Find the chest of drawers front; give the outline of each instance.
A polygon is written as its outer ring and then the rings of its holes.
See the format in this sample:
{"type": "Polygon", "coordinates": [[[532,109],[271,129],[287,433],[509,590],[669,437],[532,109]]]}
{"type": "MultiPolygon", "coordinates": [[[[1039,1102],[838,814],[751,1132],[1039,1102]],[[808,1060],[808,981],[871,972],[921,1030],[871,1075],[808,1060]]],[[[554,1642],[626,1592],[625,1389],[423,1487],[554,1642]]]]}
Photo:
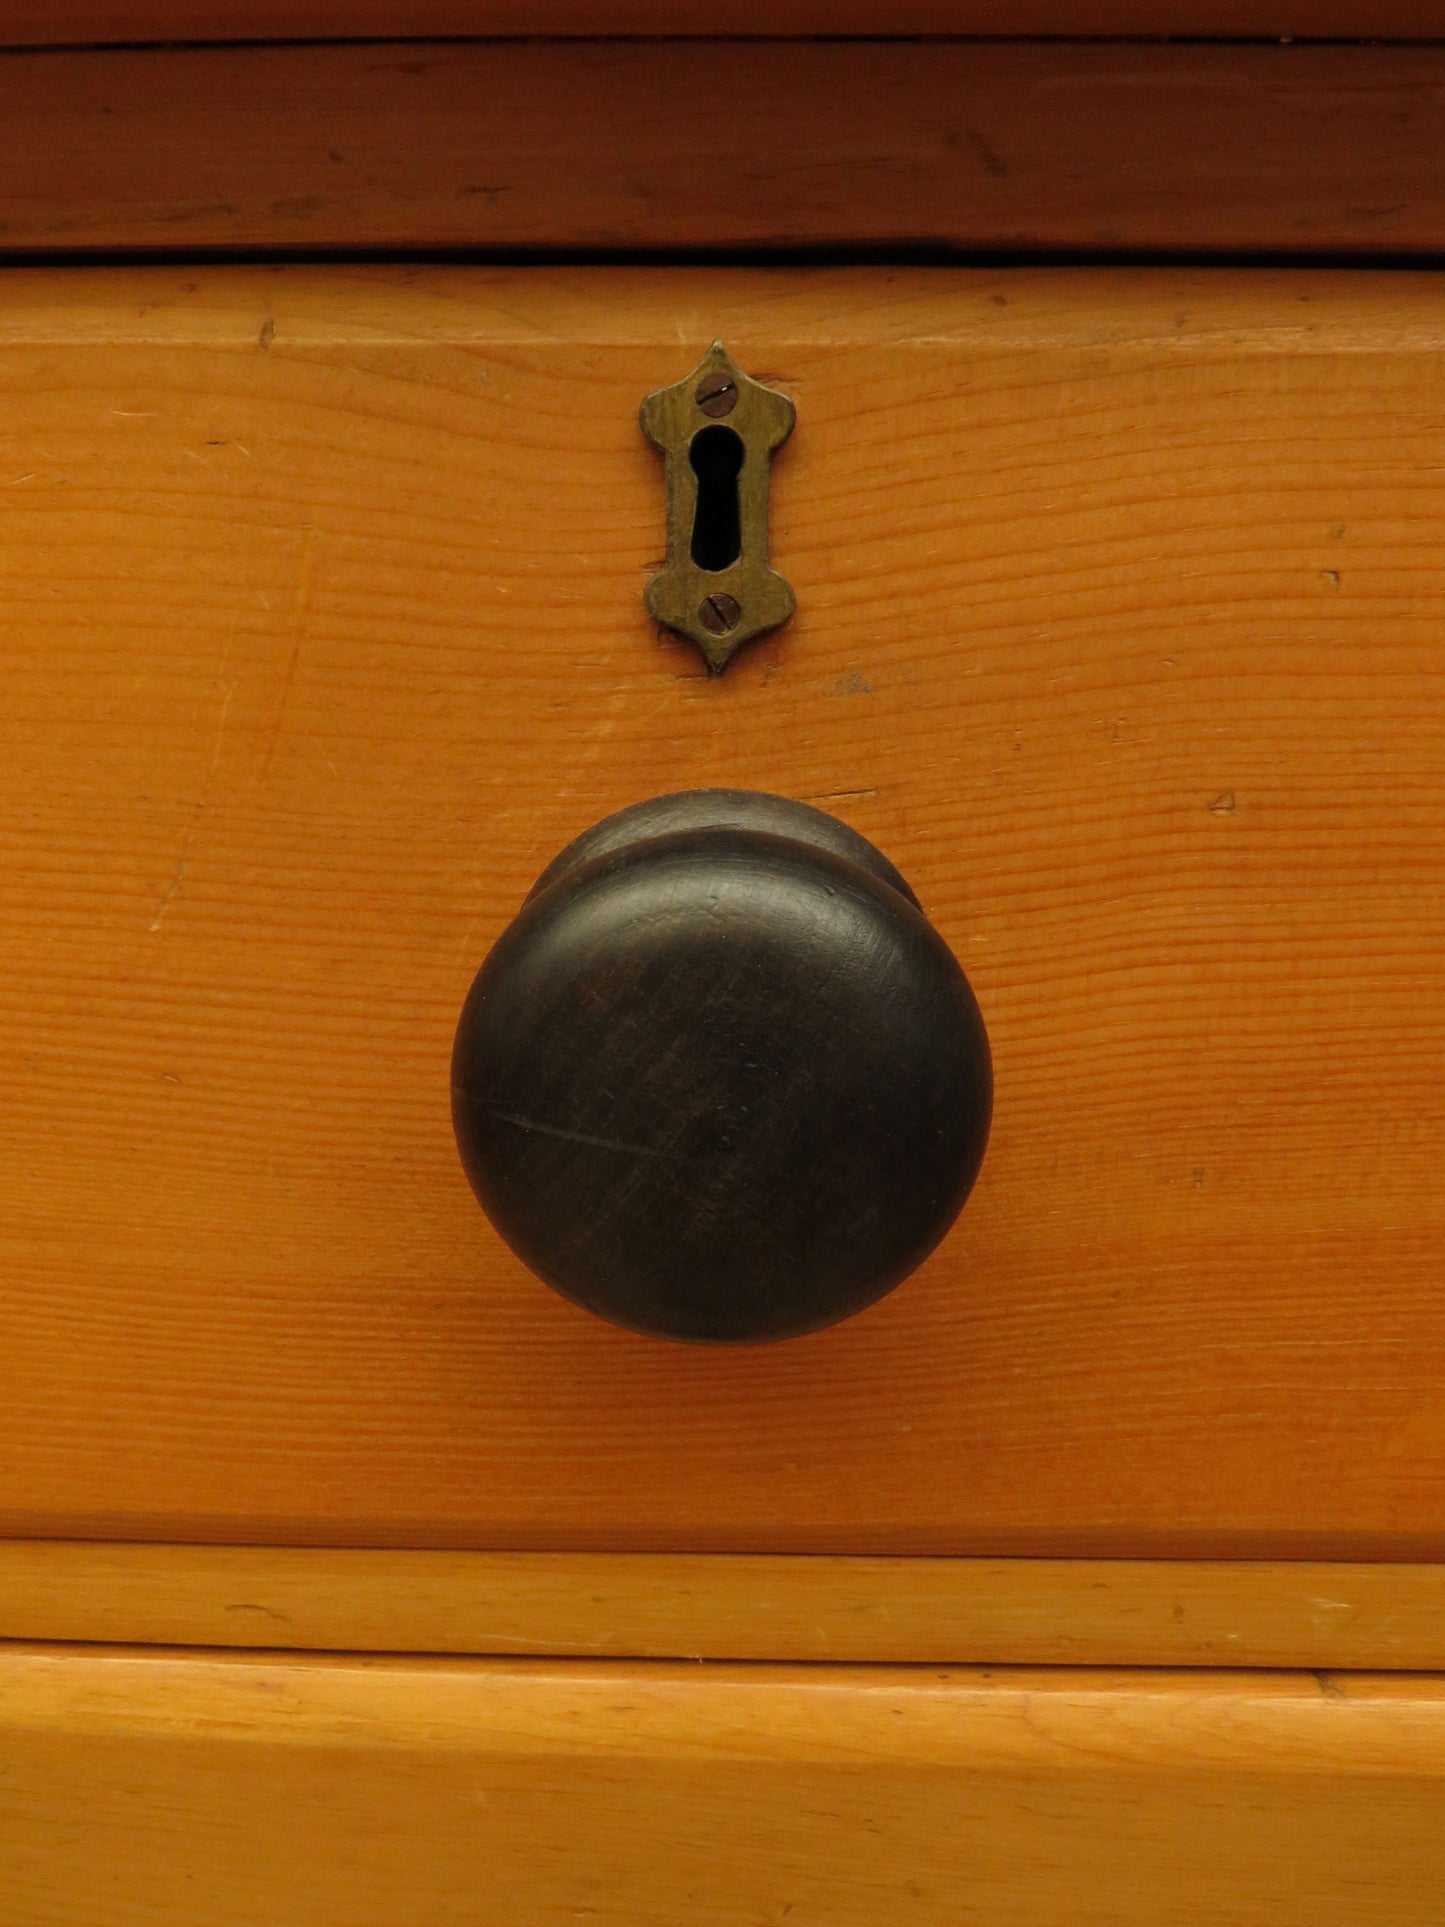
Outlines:
{"type": "Polygon", "coordinates": [[[0,1307],[0,1911],[20,1927],[760,1922],[1426,1923],[1445,1885],[1441,1207],[1445,793],[1445,298],[1435,273],[1370,268],[909,265],[904,243],[1423,246],[1439,225],[1434,49],[1276,49],[1275,94],[1249,80],[1261,50],[877,45],[736,44],[733,117],[664,141],[644,114],[701,48],[478,46],[40,54],[0,66],[23,138],[0,202],[14,244],[225,248],[646,246],[652,263],[12,265],[0,281],[0,574],[7,622],[0,772],[0,1307]],[[975,989],[994,1052],[994,1134],[965,1214],[916,1275],[859,1317],[779,1346],[687,1347],[612,1328],[545,1289],[477,1212],[452,1142],[447,1059],[466,987],[549,859],[596,820],[650,796],[721,785],[827,810],[896,861],[975,989]],[[798,411],[772,472],[770,545],[798,612],[716,674],[642,608],[665,543],[662,469],[637,412],[718,340],[798,411]],[[92,95],[54,87],[81,71],[190,160],[161,179],[142,140],[67,214],[57,184],[92,95]],[[872,247],[862,265],[687,265],[678,248],[775,245],[872,247]],[[616,176],[577,168],[607,86],[616,176]],[[1215,137],[1163,142],[1159,103],[1186,96],[1215,137]],[[1229,184],[1220,154],[1272,156],[1229,184]]]}

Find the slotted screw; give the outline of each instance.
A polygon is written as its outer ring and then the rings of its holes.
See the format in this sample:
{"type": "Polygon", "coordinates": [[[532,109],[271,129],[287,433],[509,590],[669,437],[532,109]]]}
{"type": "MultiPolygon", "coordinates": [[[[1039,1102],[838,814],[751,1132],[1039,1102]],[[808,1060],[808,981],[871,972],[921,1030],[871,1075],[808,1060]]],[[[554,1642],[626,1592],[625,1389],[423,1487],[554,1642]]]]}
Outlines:
{"type": "Polygon", "coordinates": [[[735,628],[740,620],[741,610],[737,599],[724,592],[715,592],[704,599],[699,609],[699,619],[704,627],[713,635],[723,635],[735,628]]]}
{"type": "Polygon", "coordinates": [[[729,414],[735,406],[738,396],[737,383],[725,372],[718,368],[702,378],[695,391],[694,399],[700,410],[711,418],[719,418],[729,414]]]}

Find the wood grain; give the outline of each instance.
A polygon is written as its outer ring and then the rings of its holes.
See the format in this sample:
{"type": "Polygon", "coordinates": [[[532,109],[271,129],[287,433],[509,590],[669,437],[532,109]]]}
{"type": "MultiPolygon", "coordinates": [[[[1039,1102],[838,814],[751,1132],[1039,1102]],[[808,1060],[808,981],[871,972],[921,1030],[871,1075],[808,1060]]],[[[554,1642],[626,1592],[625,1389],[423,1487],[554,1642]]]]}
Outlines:
{"type": "Polygon", "coordinates": [[[0,44],[321,39],[447,36],[786,35],[1132,35],[1151,36],[1445,38],[1445,24],[1435,0],[1188,0],[974,0],[780,0],[734,4],[725,13],[671,0],[554,0],[9,0],[0,29],[0,44]]]}
{"type": "Polygon", "coordinates": [[[0,763],[1,1186],[0,1523],[9,1535],[449,1547],[1440,1558],[1445,1552],[1445,1333],[1439,1317],[1445,697],[1445,285],[1433,276],[377,269],[12,275],[0,323],[0,569],[7,613],[5,754],[0,763]],[[490,1234],[462,1179],[447,1115],[451,1029],[471,974],[545,862],[586,824],[645,795],[720,782],[822,802],[896,859],[974,982],[993,1041],[998,1105],[984,1174],[958,1228],[918,1276],[873,1311],[809,1340],[717,1355],[610,1331],[538,1286],[490,1234]],[[775,474],[774,554],[800,595],[796,621],[713,680],[639,613],[663,527],[659,476],[635,409],[716,335],[798,401],[799,427],[775,474]]]}
{"type": "Polygon", "coordinates": [[[728,43],[725,115],[671,109],[698,93],[698,49],[676,41],[651,43],[270,47],[0,55],[0,250],[359,249],[940,247],[995,249],[1445,252],[1445,48],[981,44],[728,43]]]}
{"type": "Polygon", "coordinates": [[[377,1652],[944,1664],[1262,1667],[1389,1670],[1445,1669],[1445,1566],[1279,1562],[1008,1560],[576,1553],[478,1553],[0,1541],[0,1639],[377,1652]]]}
{"type": "Polygon", "coordinates": [[[397,1920],[555,1927],[582,1919],[624,1927],[744,1927],[773,1919],[813,1927],[875,1927],[879,1921],[1106,1927],[1256,1927],[1434,1927],[1445,1877],[1445,1682],[1350,1675],[1006,1672],[232,1658],[17,1648],[0,1654],[0,1851],[13,1927],[253,1927],[388,1927],[397,1920]]]}

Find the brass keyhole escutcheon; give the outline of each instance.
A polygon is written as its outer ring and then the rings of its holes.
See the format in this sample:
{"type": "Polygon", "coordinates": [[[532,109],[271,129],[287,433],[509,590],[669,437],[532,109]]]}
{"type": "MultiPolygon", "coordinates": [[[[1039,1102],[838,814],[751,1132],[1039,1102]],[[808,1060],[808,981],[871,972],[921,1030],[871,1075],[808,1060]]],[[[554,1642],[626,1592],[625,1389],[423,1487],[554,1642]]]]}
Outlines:
{"type": "Polygon", "coordinates": [[[640,409],[643,432],[665,457],[668,531],[666,568],[647,585],[646,608],[655,621],[695,643],[713,674],[720,674],[741,644],[786,622],[796,605],[793,589],[769,562],[768,513],[771,457],[792,431],[796,412],[790,399],[745,375],[717,341],[698,365],[684,380],[648,396],[640,409]]]}

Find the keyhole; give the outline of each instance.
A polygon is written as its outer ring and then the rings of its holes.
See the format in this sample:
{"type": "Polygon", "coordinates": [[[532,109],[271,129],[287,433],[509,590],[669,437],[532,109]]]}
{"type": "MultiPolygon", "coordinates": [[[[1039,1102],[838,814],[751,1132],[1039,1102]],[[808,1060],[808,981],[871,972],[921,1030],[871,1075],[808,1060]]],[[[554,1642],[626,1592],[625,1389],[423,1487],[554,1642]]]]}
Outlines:
{"type": "Polygon", "coordinates": [[[713,573],[727,569],[738,560],[741,550],[741,536],[738,479],[745,457],[745,447],[739,435],[732,429],[718,424],[701,430],[691,439],[689,459],[698,481],[696,505],[691,542],[691,558],[699,568],[713,573]]]}

